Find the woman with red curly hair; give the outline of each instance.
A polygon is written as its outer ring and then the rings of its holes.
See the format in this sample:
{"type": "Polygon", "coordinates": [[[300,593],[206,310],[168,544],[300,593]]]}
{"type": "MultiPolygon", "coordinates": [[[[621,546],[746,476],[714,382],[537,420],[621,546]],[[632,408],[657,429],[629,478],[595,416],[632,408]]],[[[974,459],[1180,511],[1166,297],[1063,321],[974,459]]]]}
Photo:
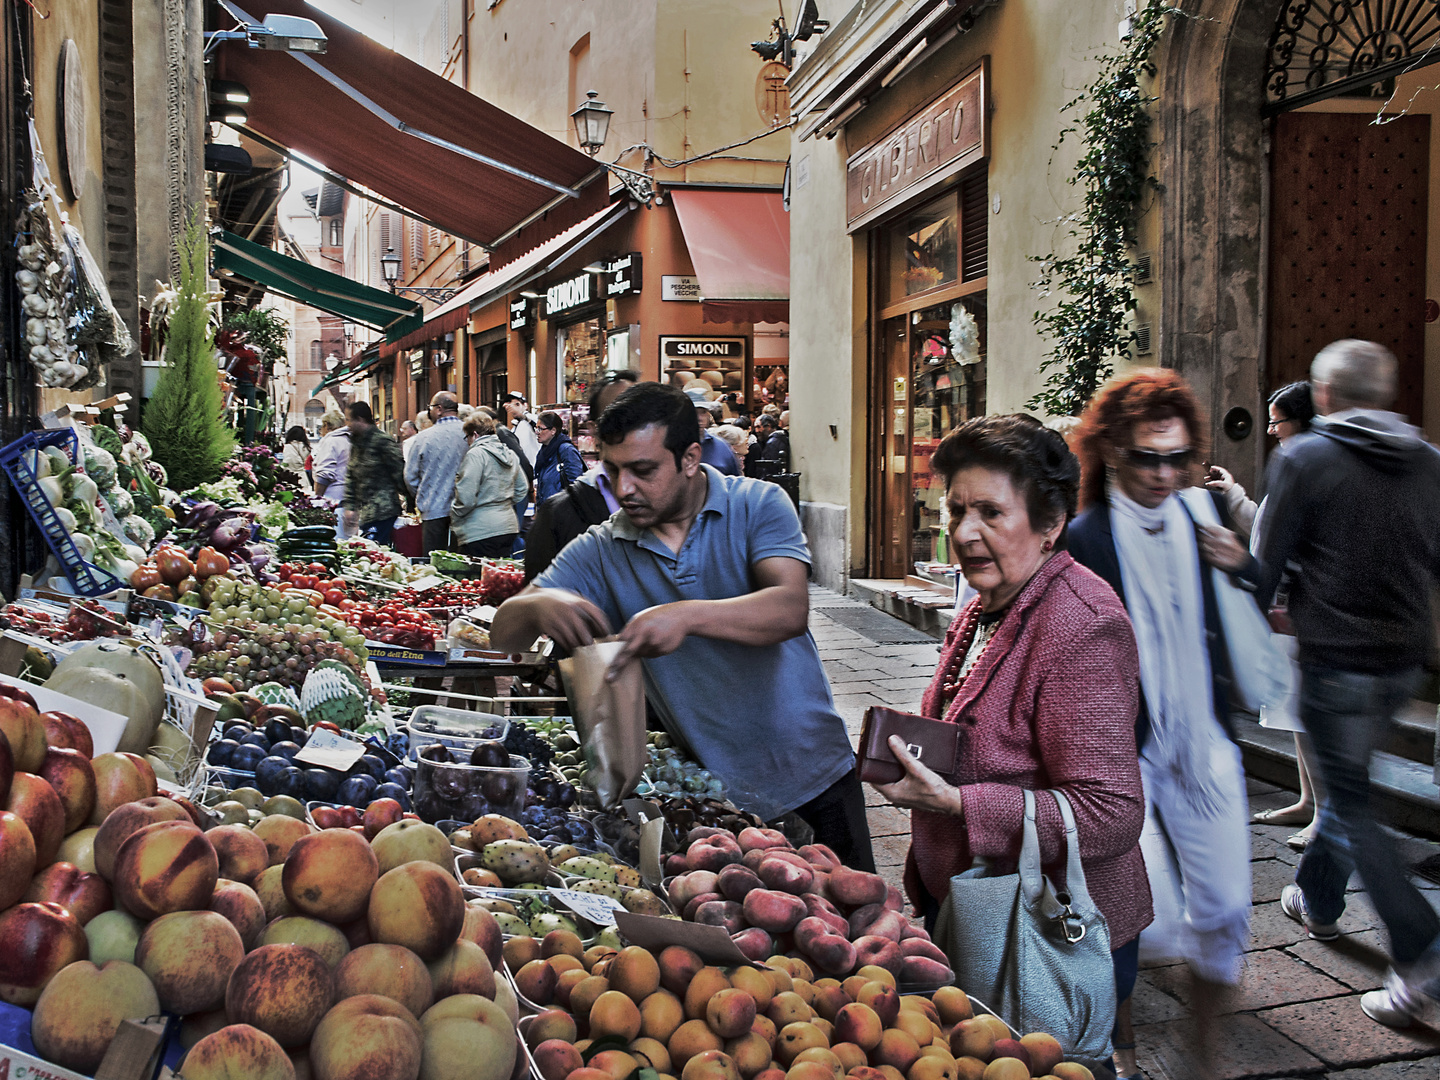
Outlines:
{"type": "Polygon", "coordinates": [[[1197,1017],[1196,1059],[1209,1065],[1209,1028],[1224,988],[1238,982],[1243,953],[1248,941],[1251,904],[1247,802],[1241,760],[1229,723],[1230,661],[1211,566],[1232,573],[1253,572],[1253,562],[1232,532],[1202,522],[1230,522],[1224,499],[1198,487],[1208,423],[1190,387],[1173,370],[1143,369],[1115,378],[1100,390],[1084,414],[1076,440],[1082,465],[1082,511],[1069,530],[1072,556],[1111,584],[1128,611],[1135,630],[1140,662],[1140,694],[1136,732],[1147,803],[1147,831],[1165,841],[1145,848],[1159,927],[1168,914],[1178,932],[1172,944],[1189,965],[1195,988],[1192,998],[1197,1017]]]}

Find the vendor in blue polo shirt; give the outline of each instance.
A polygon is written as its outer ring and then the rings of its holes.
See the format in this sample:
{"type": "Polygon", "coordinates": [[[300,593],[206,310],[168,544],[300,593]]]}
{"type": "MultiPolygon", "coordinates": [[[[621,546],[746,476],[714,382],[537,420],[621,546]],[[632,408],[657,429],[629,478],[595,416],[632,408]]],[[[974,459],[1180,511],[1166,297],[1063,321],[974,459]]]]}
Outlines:
{"type": "Polygon", "coordinates": [[[874,871],[873,857],[854,755],[807,625],[809,554],[797,515],[782,488],[761,481],[723,475],[701,462],[700,432],[693,403],[678,389],[646,382],[627,391],[605,410],[598,423],[603,465],[621,510],[570,543],[532,584],[500,607],[490,633],[497,648],[520,651],[542,633],[569,651],[616,632],[626,644],[614,666],[643,662],[650,702],[705,767],[723,779],[734,802],[768,820],[793,810],[852,868],[874,871]]]}

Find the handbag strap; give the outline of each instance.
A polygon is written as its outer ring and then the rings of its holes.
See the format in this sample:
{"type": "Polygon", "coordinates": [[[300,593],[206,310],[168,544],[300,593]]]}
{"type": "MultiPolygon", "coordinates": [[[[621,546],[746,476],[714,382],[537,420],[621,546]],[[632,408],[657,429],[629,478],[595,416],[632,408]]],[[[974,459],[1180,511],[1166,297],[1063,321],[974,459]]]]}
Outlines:
{"type": "MultiPolygon", "coordinates": [[[[1081,860],[1077,826],[1071,805],[1066,795],[1060,790],[1048,790],[1049,794],[1055,799],[1064,825],[1067,854],[1066,878],[1063,887],[1070,898],[1070,906],[1089,909],[1092,905],[1081,860]]],[[[1018,867],[1022,890],[1032,903],[1039,899],[1044,887],[1039,848],[1035,793],[1027,789],[1024,793],[1025,807],[1021,854],[1018,867]]]]}

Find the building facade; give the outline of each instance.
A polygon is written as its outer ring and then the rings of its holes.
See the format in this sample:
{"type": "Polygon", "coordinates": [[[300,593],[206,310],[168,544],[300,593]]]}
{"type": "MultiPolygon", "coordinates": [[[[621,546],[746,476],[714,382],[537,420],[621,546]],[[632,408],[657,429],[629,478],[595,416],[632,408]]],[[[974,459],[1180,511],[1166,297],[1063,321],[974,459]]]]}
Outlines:
{"type": "MultiPolygon", "coordinates": [[[[1083,148],[1064,107],[1096,78],[1099,56],[1121,48],[1135,0],[865,0],[819,4],[831,27],[791,74],[791,333],[792,445],[802,473],[803,509],[821,583],[844,589],[852,577],[898,579],[949,562],[943,494],[928,473],[928,459],[940,437],[973,414],[1024,411],[1042,386],[1040,365],[1051,345],[1036,329],[1035,314],[1055,301],[1036,291],[1037,257],[1063,250],[1081,192],[1067,181],[1083,148]]],[[[1155,192],[1141,208],[1135,257],[1136,346],[1118,361],[1178,368],[1195,386],[1211,417],[1209,460],[1225,465],[1255,492],[1272,442],[1265,435],[1264,397],[1307,371],[1315,351],[1339,337],[1385,341],[1402,360],[1401,412],[1440,432],[1440,341],[1435,331],[1437,277],[1428,119],[1436,97],[1425,70],[1440,23],[1427,5],[1283,3],[1273,0],[1181,0],[1151,59],[1155,192]]]]}

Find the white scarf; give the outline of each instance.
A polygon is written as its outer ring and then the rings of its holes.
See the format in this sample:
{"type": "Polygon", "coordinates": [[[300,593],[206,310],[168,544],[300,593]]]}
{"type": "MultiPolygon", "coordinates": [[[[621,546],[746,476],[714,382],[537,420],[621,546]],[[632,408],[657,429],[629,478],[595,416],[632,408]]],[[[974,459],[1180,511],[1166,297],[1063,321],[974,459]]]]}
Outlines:
{"type": "Polygon", "coordinates": [[[1112,483],[1108,489],[1112,528],[1128,610],[1138,645],[1141,683],[1152,729],[1143,755],[1169,779],[1198,812],[1211,817],[1221,809],[1220,793],[1212,774],[1210,752],[1216,722],[1195,525],[1178,497],[1172,495],[1154,510],[1141,507],[1112,483]]]}

